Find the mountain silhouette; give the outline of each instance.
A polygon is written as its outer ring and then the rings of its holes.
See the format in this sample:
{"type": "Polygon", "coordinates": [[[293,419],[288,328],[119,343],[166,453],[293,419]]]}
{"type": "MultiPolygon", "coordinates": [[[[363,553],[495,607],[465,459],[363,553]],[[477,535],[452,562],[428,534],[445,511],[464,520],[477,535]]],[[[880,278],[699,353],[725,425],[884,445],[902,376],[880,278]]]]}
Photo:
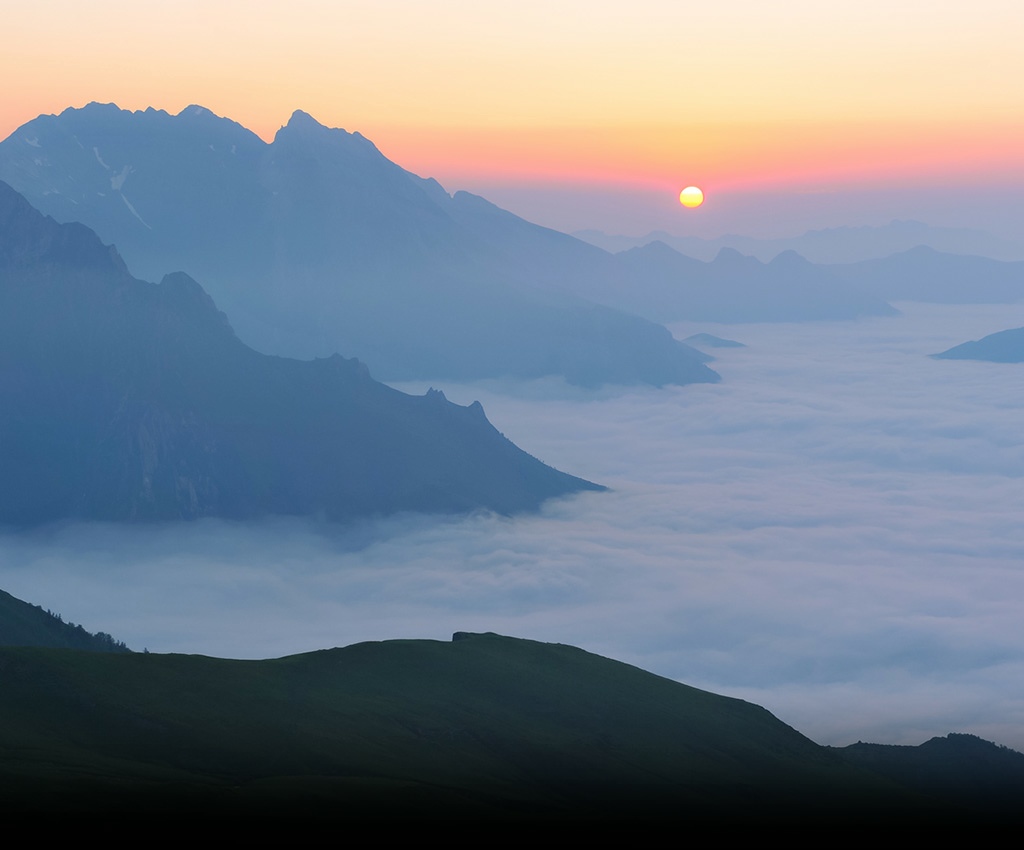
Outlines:
{"type": "Polygon", "coordinates": [[[60,224],[42,215],[8,185],[0,183],[0,482],[0,524],[28,525],[62,519],[153,520],[214,516],[243,518],[268,514],[321,515],[336,519],[409,511],[458,512],[485,509],[506,513],[535,508],[543,499],[597,486],[557,471],[521,451],[492,427],[478,402],[465,408],[451,403],[438,390],[413,398],[375,381],[360,361],[339,356],[303,362],[258,353],[238,340],[225,317],[199,284],[183,273],[172,273],[156,285],[134,279],[117,253],[81,224],[60,224]]]}
{"type": "Polygon", "coordinates": [[[793,251],[785,251],[767,264],[728,247],[722,248],[712,262],[704,262],[681,254],[662,242],[656,241],[615,255],[630,277],[632,285],[618,293],[615,305],[661,321],[762,322],[848,319],[862,316],[895,314],[896,310],[875,295],[852,292],[847,284],[824,267],[811,264],[793,251]]]}
{"type": "Polygon", "coordinates": [[[1024,298],[1024,261],[1001,261],[982,256],[960,255],[940,252],[926,246],[919,246],[884,258],[828,267],[831,272],[842,279],[851,291],[889,300],[902,300],[938,303],[1011,303],[1024,298]]]}
{"type": "Polygon", "coordinates": [[[655,241],[662,241],[680,253],[709,263],[723,247],[729,247],[767,263],[783,251],[792,250],[816,264],[844,264],[885,257],[923,245],[944,253],[978,255],[1003,260],[1016,260],[1024,258],[1024,245],[1003,239],[985,231],[965,228],[936,227],[915,220],[893,220],[882,226],[844,226],[812,230],[795,237],[767,239],[733,234],[711,239],[703,239],[692,236],[676,236],[663,231],[655,231],[639,237],[612,235],[594,230],[577,231],[572,235],[614,253],[645,245],[655,241]]]}
{"type": "Polygon", "coordinates": [[[450,642],[423,639],[369,642],[270,660],[242,661],[188,655],[91,653],[57,649],[0,647],[2,734],[11,752],[0,770],[0,797],[13,812],[204,812],[226,816],[437,821],[589,824],[615,821],[635,827],[658,821],[714,824],[896,824],[924,826],[1019,822],[1019,801],[1024,782],[1024,755],[963,734],[937,738],[917,747],[865,745],[836,749],[819,746],[757,705],[691,687],[576,648],[497,635],[456,632],[450,642]]]}
{"type": "Polygon", "coordinates": [[[564,274],[615,274],[613,258],[598,249],[524,221],[464,192],[451,197],[436,181],[419,178],[385,158],[363,135],[325,127],[298,110],[269,145],[241,126],[194,105],[173,116],[161,111],[127,112],[112,105],[92,104],[30,121],[0,144],[0,175],[41,210],[61,222],[81,221],[118,247],[135,273],[154,280],[169,269],[182,269],[203,282],[245,342],[265,353],[304,357],[355,353],[384,380],[562,376],[574,384],[681,384],[719,379],[694,351],[657,324],[582,299],[561,282],[564,274]]]}

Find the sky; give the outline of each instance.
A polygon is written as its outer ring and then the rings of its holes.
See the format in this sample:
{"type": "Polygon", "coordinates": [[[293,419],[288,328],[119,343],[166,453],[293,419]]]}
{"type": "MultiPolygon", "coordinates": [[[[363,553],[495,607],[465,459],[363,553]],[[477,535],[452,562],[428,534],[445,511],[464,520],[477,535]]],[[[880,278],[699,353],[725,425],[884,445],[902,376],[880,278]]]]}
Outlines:
{"type": "Polygon", "coordinates": [[[1024,452],[1020,439],[1024,378],[1020,365],[930,359],[927,355],[1012,324],[1024,326],[1024,305],[943,306],[902,304],[903,315],[850,322],[674,327],[680,337],[702,329],[747,343],[744,349],[715,349],[721,384],[588,391],[546,381],[527,384],[444,385],[447,396],[462,404],[480,398],[491,421],[517,444],[549,463],[612,489],[549,503],[538,514],[509,518],[484,514],[462,518],[401,517],[347,528],[299,520],[147,526],[71,525],[0,537],[0,588],[141,649],[258,658],[391,638],[449,639],[454,630],[487,631],[574,645],[705,689],[754,701],[820,743],[920,743],[935,735],[966,731],[1024,752],[1024,533],[1020,521],[1024,452]]]}
{"type": "Polygon", "coordinates": [[[637,235],[661,227],[669,232],[714,237],[730,232],[783,237],[812,227],[873,224],[914,216],[942,226],[981,226],[1016,237],[1024,225],[1024,51],[1019,50],[1024,8],[1017,0],[813,0],[690,2],[662,0],[496,4],[456,0],[383,2],[299,0],[287,4],[230,0],[157,2],[43,0],[5,10],[2,78],[17,81],[0,95],[0,138],[35,116],[94,101],[176,112],[195,102],[243,124],[268,140],[298,107],[330,126],[362,132],[398,163],[449,188],[472,190],[536,222],[570,231],[587,228],[637,235]],[[708,196],[704,208],[684,212],[675,201],[680,188],[699,184],[708,196]]]}

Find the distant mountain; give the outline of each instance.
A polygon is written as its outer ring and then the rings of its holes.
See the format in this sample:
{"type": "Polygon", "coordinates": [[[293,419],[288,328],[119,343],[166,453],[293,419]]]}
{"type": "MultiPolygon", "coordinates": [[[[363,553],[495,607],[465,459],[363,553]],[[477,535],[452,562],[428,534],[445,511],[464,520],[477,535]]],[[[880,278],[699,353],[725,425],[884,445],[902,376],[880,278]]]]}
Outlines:
{"type": "MultiPolygon", "coordinates": [[[[67,807],[82,812],[208,812],[219,815],[328,817],[348,823],[366,819],[434,821],[566,822],[680,822],[873,824],[878,820],[930,826],[1019,815],[1015,800],[974,808],[975,796],[938,795],[905,768],[915,760],[891,759],[877,771],[860,756],[819,746],[756,705],[702,691],[578,649],[489,634],[455,633],[452,642],[405,640],[368,643],[266,661],[235,661],[195,656],[136,654],[116,656],[44,649],[0,649],[4,686],[0,691],[0,746],[13,756],[0,760],[0,798],[12,812],[60,811],[67,807]]],[[[930,757],[931,779],[966,769],[993,789],[1018,790],[1022,755],[1012,753],[997,764],[961,752],[950,763],[930,757]]]]}
{"type": "Polygon", "coordinates": [[[854,292],[888,300],[905,300],[938,303],[1010,303],[1024,298],[1024,261],[1004,262],[979,256],[966,256],[943,253],[922,246],[884,258],[843,265],[827,266],[828,271],[847,282],[854,292]]]}
{"type": "Polygon", "coordinates": [[[713,262],[707,263],[682,255],[660,241],[617,254],[629,280],[629,286],[595,292],[592,297],[659,321],[762,322],[848,319],[868,315],[893,315],[896,311],[883,300],[871,295],[851,291],[848,285],[825,268],[811,264],[793,252],[783,253],[767,264],[724,247],[713,262]]]}
{"type": "Polygon", "coordinates": [[[932,356],[941,359],[977,360],[1006,363],[1015,363],[1024,362],[1024,328],[1017,328],[994,333],[976,341],[966,342],[932,356]]]}
{"type": "Polygon", "coordinates": [[[698,348],[737,348],[746,347],[745,344],[734,340],[723,338],[707,333],[698,333],[687,337],[684,341],[698,348]]]}
{"type": "Polygon", "coordinates": [[[173,117],[162,111],[128,112],[111,105],[93,104],[29,122],[0,144],[0,175],[41,210],[61,222],[81,221],[117,247],[135,272],[155,280],[168,269],[182,269],[204,282],[243,340],[263,352],[299,357],[356,354],[384,380],[562,376],[574,384],[679,384],[718,380],[697,354],[658,325],[582,299],[561,282],[563,275],[617,275],[613,257],[569,237],[528,223],[465,192],[450,197],[437,182],[417,177],[388,160],[363,136],[325,127],[299,110],[268,145],[245,128],[195,105],[173,117]]]}
{"type": "Polygon", "coordinates": [[[86,631],[82,626],[64,622],[61,617],[34,605],[24,602],[0,589],[0,646],[27,646],[78,649],[105,652],[130,652],[124,643],[116,641],[109,635],[103,632],[92,634],[86,631]]]}
{"type": "Polygon", "coordinates": [[[302,514],[344,518],[408,511],[457,512],[485,509],[506,513],[534,508],[545,498],[598,487],[550,468],[518,449],[491,426],[478,402],[466,408],[449,403],[438,390],[413,398],[374,381],[362,362],[335,357],[304,362],[259,354],[241,343],[198,283],[182,273],[168,274],[158,286],[133,279],[119,255],[82,224],[60,224],[40,214],[6,184],[0,184],[0,477],[0,524],[26,525],[68,518],[126,520],[302,514]]]}
{"type": "Polygon", "coordinates": [[[978,255],[1007,261],[1024,259],[1024,244],[1009,242],[984,231],[962,228],[935,227],[916,221],[894,220],[883,226],[839,227],[808,231],[799,236],[774,239],[761,239],[736,235],[726,235],[713,240],[676,236],[658,230],[640,237],[616,236],[596,231],[580,231],[573,234],[582,240],[614,253],[660,241],[688,256],[709,262],[725,247],[767,262],[785,251],[794,251],[815,264],[843,264],[884,257],[920,246],[925,246],[944,253],[978,255]]]}

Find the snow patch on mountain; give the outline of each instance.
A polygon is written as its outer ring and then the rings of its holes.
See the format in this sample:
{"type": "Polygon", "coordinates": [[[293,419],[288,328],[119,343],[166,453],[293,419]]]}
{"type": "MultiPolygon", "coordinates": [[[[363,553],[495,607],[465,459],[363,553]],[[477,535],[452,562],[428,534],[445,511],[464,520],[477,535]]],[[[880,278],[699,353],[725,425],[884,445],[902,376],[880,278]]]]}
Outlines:
{"type": "Polygon", "coordinates": [[[122,199],[132,214],[148,229],[152,230],[152,228],[139,214],[134,207],[122,193],[121,195],[122,199]]]}
{"type": "Polygon", "coordinates": [[[120,173],[110,178],[111,188],[116,191],[121,191],[123,184],[127,178],[134,169],[129,165],[125,165],[120,173]]]}

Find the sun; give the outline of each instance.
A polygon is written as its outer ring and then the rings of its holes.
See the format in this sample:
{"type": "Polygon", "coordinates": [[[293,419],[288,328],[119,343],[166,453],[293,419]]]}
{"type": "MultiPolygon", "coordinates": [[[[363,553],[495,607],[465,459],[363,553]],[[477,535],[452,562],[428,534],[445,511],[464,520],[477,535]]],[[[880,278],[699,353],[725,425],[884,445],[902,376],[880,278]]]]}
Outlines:
{"type": "Polygon", "coordinates": [[[695,186],[688,186],[681,191],[679,198],[680,203],[687,208],[695,208],[700,206],[704,201],[704,194],[702,190],[695,186]]]}

